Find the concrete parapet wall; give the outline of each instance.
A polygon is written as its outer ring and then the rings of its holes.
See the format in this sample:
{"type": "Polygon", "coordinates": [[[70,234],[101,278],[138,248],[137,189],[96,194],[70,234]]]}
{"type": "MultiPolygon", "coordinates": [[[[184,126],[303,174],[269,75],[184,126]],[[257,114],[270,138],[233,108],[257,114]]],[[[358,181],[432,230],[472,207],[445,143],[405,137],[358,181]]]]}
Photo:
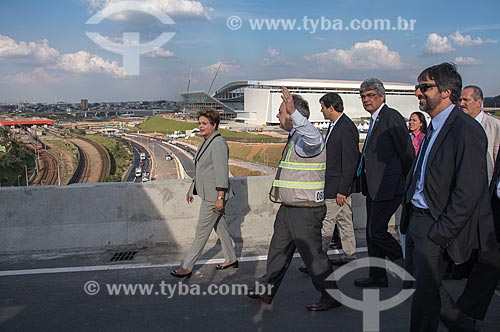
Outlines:
{"type": "MultiPolygon", "coordinates": [[[[60,187],[56,186],[0,188],[0,253],[61,250],[73,250],[130,245],[147,245],[168,244],[174,248],[183,249],[191,244],[194,236],[200,202],[198,197],[192,205],[186,204],[185,197],[190,181],[186,180],[165,180],[146,183],[117,183],[77,184],[60,187]]],[[[251,177],[231,178],[231,183],[236,193],[227,206],[227,218],[231,233],[236,241],[248,244],[269,243],[273,230],[274,217],[279,206],[269,201],[268,194],[273,177],[251,177]]],[[[355,228],[363,228],[366,216],[363,196],[356,194],[352,197],[355,228]]],[[[215,231],[209,241],[216,242],[215,231]]]]}

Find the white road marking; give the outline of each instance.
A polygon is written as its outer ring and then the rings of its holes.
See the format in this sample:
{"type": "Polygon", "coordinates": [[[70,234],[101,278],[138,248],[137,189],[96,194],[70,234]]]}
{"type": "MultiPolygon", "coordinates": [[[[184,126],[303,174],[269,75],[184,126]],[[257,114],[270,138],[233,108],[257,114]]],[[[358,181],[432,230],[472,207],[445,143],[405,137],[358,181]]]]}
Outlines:
{"type": "MultiPolygon", "coordinates": [[[[132,269],[155,268],[175,267],[179,266],[179,262],[174,263],[156,264],[124,264],[88,266],[70,267],[48,268],[17,270],[8,270],[0,271],[0,277],[43,274],[68,273],[81,272],[102,271],[123,270],[132,269]]],[[[262,261],[267,259],[267,255],[261,255],[259,256],[250,256],[237,258],[241,262],[262,261]]],[[[224,258],[217,259],[199,260],[194,265],[215,264],[224,263],[224,258]]],[[[329,250],[327,254],[340,254],[344,252],[341,250],[329,250]]],[[[357,253],[367,252],[367,247],[361,247],[356,249],[357,253]]],[[[293,257],[298,258],[300,257],[300,253],[295,253],[293,257]]]]}

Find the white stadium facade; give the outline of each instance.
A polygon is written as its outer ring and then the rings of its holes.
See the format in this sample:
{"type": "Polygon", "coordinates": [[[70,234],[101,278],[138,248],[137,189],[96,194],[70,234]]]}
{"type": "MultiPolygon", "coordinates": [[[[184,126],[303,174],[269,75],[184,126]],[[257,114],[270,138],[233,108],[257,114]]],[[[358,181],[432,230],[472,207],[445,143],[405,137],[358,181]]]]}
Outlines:
{"type": "MultiPolygon", "coordinates": [[[[197,110],[210,107],[220,110],[226,119],[234,118],[238,121],[258,126],[267,125],[274,125],[279,123],[276,117],[277,111],[281,102],[281,95],[280,86],[286,86],[293,94],[298,94],[309,102],[311,112],[310,121],[320,125],[326,123],[320,111],[319,99],[327,92],[337,92],[344,101],[344,112],[353,119],[368,118],[369,114],[363,108],[359,95],[360,81],[302,79],[278,79],[276,80],[250,81],[238,81],[227,84],[218,90],[211,96],[203,92],[193,92],[182,95],[184,103],[186,109],[197,110]]],[[[398,110],[407,120],[411,113],[418,110],[418,101],[414,94],[414,85],[402,83],[384,82],[386,93],[386,104],[398,110]]]]}

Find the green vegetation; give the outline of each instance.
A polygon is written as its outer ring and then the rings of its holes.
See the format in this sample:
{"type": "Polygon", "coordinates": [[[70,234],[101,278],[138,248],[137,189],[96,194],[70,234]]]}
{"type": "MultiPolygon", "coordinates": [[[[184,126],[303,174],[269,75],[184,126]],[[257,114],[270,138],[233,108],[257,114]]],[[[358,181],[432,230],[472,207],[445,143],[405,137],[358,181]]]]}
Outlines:
{"type": "Polygon", "coordinates": [[[106,178],[106,182],[121,182],[122,176],[126,173],[130,166],[133,162],[133,158],[132,149],[131,143],[121,138],[111,138],[95,135],[89,135],[87,137],[103,145],[108,151],[110,155],[111,161],[111,168],[110,175],[106,178]]]}
{"type": "Polygon", "coordinates": [[[85,130],[83,129],[70,129],[70,132],[77,135],[85,135],[85,130]]]}
{"type": "Polygon", "coordinates": [[[149,118],[139,125],[140,131],[151,132],[157,132],[169,135],[174,133],[174,131],[180,131],[191,130],[197,127],[197,123],[192,123],[173,120],[160,117],[152,117],[154,118],[149,118]]]}
{"type": "MultiPolygon", "coordinates": [[[[149,118],[139,125],[140,131],[162,133],[168,135],[172,134],[176,131],[182,131],[191,130],[198,127],[197,123],[191,122],[186,122],[173,120],[160,117],[152,117],[154,118],[149,118]]],[[[282,139],[263,134],[253,134],[245,132],[240,132],[224,129],[219,129],[221,135],[229,141],[241,141],[255,143],[275,143],[282,142],[282,139]]]]}
{"type": "Polygon", "coordinates": [[[252,143],[277,143],[282,141],[282,139],[277,137],[273,137],[268,135],[262,134],[253,134],[245,132],[238,132],[224,129],[220,129],[219,131],[223,137],[230,141],[234,140],[235,141],[242,141],[252,143]]]}
{"type": "MultiPolygon", "coordinates": [[[[4,128],[0,128],[0,144],[6,148],[6,152],[0,152],[0,186],[9,186],[17,184],[18,175],[23,175],[24,172],[23,168],[26,164],[30,173],[34,165],[34,161],[30,151],[20,142],[8,136],[9,132],[4,128]]],[[[21,185],[25,185],[25,177],[21,176],[19,180],[21,185]]]]}

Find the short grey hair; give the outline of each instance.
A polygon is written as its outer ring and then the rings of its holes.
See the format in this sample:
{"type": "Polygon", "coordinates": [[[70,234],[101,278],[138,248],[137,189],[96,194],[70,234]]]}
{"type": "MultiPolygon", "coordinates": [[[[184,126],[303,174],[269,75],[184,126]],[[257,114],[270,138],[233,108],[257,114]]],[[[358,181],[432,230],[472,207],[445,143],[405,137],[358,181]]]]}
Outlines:
{"type": "Polygon", "coordinates": [[[308,119],[310,115],[309,105],[307,101],[303,99],[300,95],[292,94],[294,105],[296,109],[300,113],[305,117],[308,119]]]}
{"type": "Polygon", "coordinates": [[[385,89],[383,83],[378,79],[374,78],[370,78],[365,80],[361,83],[360,89],[360,93],[370,90],[375,90],[379,96],[385,95],[385,89]]]}
{"type": "Polygon", "coordinates": [[[468,85],[463,88],[463,90],[468,89],[472,89],[473,91],[472,96],[475,101],[479,100],[479,99],[483,100],[484,99],[482,90],[479,86],[473,85],[468,85]]]}

